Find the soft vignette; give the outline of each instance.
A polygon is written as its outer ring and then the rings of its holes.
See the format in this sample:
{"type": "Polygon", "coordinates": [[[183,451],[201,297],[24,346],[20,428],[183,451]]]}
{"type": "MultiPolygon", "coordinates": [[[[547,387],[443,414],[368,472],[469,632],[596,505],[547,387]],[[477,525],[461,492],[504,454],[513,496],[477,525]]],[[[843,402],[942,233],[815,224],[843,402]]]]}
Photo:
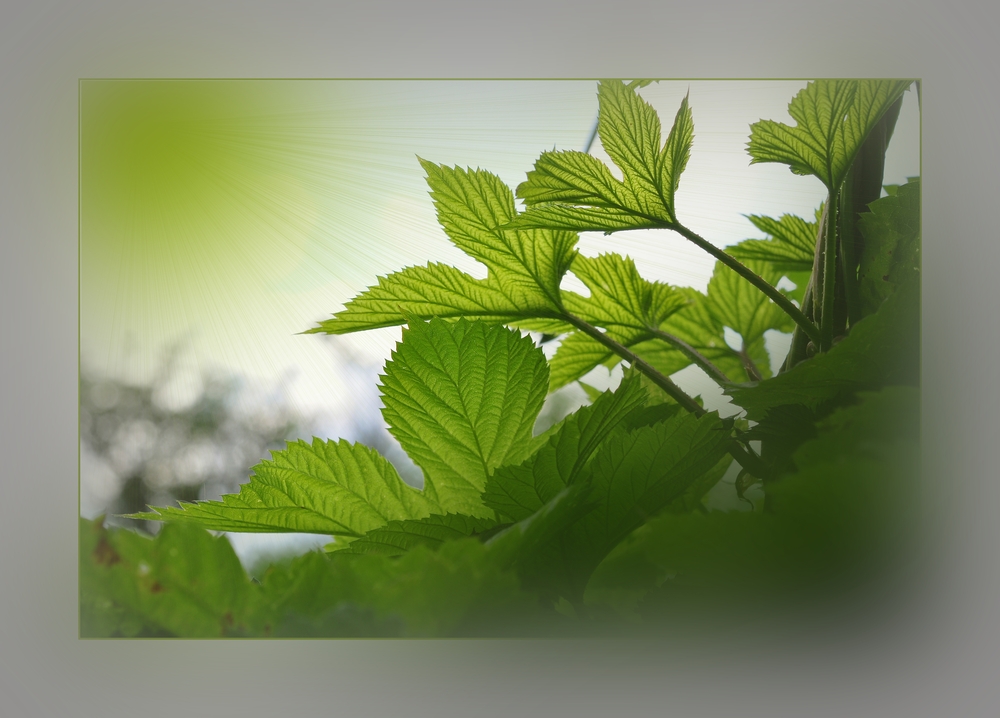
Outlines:
{"type": "MultiPolygon", "coordinates": [[[[990,236],[991,173],[998,151],[987,124],[996,114],[996,97],[976,93],[997,64],[989,38],[996,24],[978,3],[932,6],[908,15],[898,5],[836,7],[812,14],[790,4],[754,18],[749,8],[720,16],[718,4],[665,8],[661,17],[632,29],[645,43],[624,36],[594,8],[532,10],[536,24],[523,23],[517,6],[505,6],[501,16],[461,15],[478,29],[463,39],[458,19],[447,24],[427,6],[394,13],[388,22],[370,10],[351,9],[321,23],[310,9],[232,14],[179,4],[157,10],[109,3],[99,7],[38,5],[5,21],[4,108],[5,222],[17,221],[4,235],[26,239],[4,246],[4,334],[18,350],[5,355],[5,408],[4,456],[9,458],[3,536],[3,575],[24,578],[8,584],[3,596],[3,697],[21,716],[123,711],[170,686],[185,686],[185,696],[217,714],[260,712],[335,704],[353,713],[382,713],[411,703],[443,715],[478,706],[482,715],[500,715],[515,701],[529,701],[534,710],[582,714],[669,705],[712,716],[730,709],[769,715],[862,712],[939,715],[950,709],[981,715],[997,701],[991,668],[995,663],[996,528],[985,512],[997,504],[988,453],[989,407],[996,405],[996,382],[979,383],[996,351],[996,336],[973,329],[990,325],[991,302],[983,296],[997,251],[977,238],[990,236]],[[303,74],[323,67],[323,74],[452,74],[455,52],[491,44],[500,51],[462,64],[472,74],[637,74],[635,67],[670,67],[670,75],[775,74],[792,65],[803,75],[845,74],[919,75],[925,79],[926,236],[949,236],[949,243],[926,244],[925,327],[933,328],[937,342],[925,342],[924,375],[949,378],[925,391],[924,402],[937,448],[927,456],[933,467],[951,466],[960,486],[940,503],[946,535],[931,574],[939,607],[922,623],[904,621],[913,642],[904,644],[899,633],[876,632],[866,643],[842,645],[823,659],[780,642],[762,651],[695,656],[671,668],[661,654],[609,647],[543,645],[451,643],[156,644],[76,643],[72,483],[75,474],[74,241],[73,108],[77,75],[303,74]],[[269,670],[271,690],[238,694],[224,688],[242,683],[248,668],[269,670]],[[675,27],[714,27],[714,33],[676,33],[670,46],[660,36],[667,20],[675,27]],[[851,59],[835,61],[836,38],[855,37],[851,59]],[[543,46],[539,28],[560,26],[564,32],[543,46]],[[783,43],[759,43],[783,30],[800,30],[783,43]],[[820,26],[830,32],[828,45],[803,30],[820,26]],[[380,40],[389,51],[378,57],[364,51],[380,40]],[[42,524],[41,510],[66,520],[42,524]],[[609,47],[592,51],[602,30],[609,47]],[[590,41],[570,50],[573,33],[590,41]],[[439,34],[453,42],[422,45],[439,34]],[[778,667],[784,689],[773,691],[778,667]],[[284,39],[262,44],[270,32],[284,39]]],[[[177,710],[158,699],[147,713],[161,716],[177,710]]]]}

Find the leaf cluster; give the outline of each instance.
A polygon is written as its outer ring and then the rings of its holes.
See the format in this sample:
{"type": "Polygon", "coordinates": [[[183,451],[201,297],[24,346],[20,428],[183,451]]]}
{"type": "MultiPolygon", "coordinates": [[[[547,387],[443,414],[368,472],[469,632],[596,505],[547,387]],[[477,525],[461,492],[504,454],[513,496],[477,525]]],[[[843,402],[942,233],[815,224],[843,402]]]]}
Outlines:
{"type": "MultiPolygon", "coordinates": [[[[514,193],[489,172],[422,162],[440,223],[452,243],[487,267],[485,280],[434,262],[388,274],[311,331],[335,334],[406,324],[381,378],[384,420],[424,476],[421,489],[405,484],[389,461],[367,447],[342,441],[293,442],[258,465],[238,494],[131,515],[167,523],[155,540],[81,521],[81,604],[85,635],[295,636],[543,635],[639,621],[657,623],[738,593],[744,606],[777,606],[790,588],[844,586],[879,569],[898,528],[883,519],[902,509],[918,434],[919,183],[913,180],[872,205],[858,222],[866,241],[856,277],[867,312],[833,348],[772,377],[765,334],[793,331],[798,321],[774,297],[801,302],[814,278],[822,219],[748,217],[768,238],[746,240],[718,261],[706,293],[644,279],[631,258],[611,252],[588,258],[576,250],[577,231],[681,227],[674,199],[695,135],[686,97],[664,142],[658,116],[632,82],[599,84],[599,136],[622,179],[594,157],[580,152],[545,152],[516,192],[528,208],[518,214],[514,193]],[[307,532],[335,537],[326,550],[271,568],[258,580],[246,576],[226,541],[205,531],[307,532]],[[623,381],[538,435],[533,430],[546,395],[595,369],[628,361],[623,381]],[[744,414],[725,421],[679,391],[668,376],[693,363],[718,382],[744,414]],[[528,331],[559,336],[557,351],[548,361],[528,331]],[[719,495],[729,490],[752,510],[716,510],[719,495]],[[567,271],[584,282],[588,297],[561,288],[567,271]],[[784,276],[797,285],[783,294],[775,287],[784,276]],[[736,347],[726,342],[726,328],[739,335],[736,347]]],[[[799,128],[758,122],[750,137],[752,161],[781,161],[835,182],[846,171],[869,130],[905,87],[901,83],[823,81],[812,83],[791,102],[799,128]]]]}

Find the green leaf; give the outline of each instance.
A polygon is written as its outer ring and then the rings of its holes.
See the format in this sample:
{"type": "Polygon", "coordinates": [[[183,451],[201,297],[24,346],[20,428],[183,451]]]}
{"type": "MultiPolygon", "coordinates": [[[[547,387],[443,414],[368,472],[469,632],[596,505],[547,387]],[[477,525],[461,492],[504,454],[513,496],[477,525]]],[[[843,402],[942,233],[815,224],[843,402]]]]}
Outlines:
{"type": "Polygon", "coordinates": [[[779,219],[749,214],[748,218],[756,228],[768,235],[769,239],[748,239],[734,246],[725,248],[728,254],[744,262],[766,262],[771,264],[775,270],[787,272],[808,272],[812,269],[817,242],[818,222],[809,222],[798,216],[785,214],[779,219]]]}
{"type": "Polygon", "coordinates": [[[416,464],[423,469],[425,480],[424,491],[442,509],[438,513],[455,512],[486,518],[491,514],[479,499],[489,476],[497,466],[522,460],[532,437],[532,429],[547,392],[548,370],[543,354],[529,338],[507,329],[478,322],[433,320],[428,323],[416,322],[405,330],[382,377],[383,415],[393,434],[416,464]]]}
{"type": "MultiPolygon", "coordinates": [[[[689,295],[664,283],[647,281],[640,276],[631,258],[609,253],[593,258],[578,255],[571,269],[590,290],[590,297],[567,295],[564,303],[568,312],[593,325],[607,329],[610,336],[624,346],[629,347],[652,338],[652,331],[691,302],[689,295]]],[[[614,366],[621,359],[587,334],[576,332],[564,337],[550,363],[550,392],[578,379],[600,364],[614,366]]],[[[679,369],[690,363],[681,353],[673,352],[681,356],[679,369]]]]}
{"type": "MultiPolygon", "coordinates": [[[[410,267],[378,279],[378,283],[348,302],[344,310],[305,333],[342,334],[404,324],[408,315],[423,320],[434,318],[468,318],[503,324],[522,322],[528,328],[529,320],[553,315],[554,311],[545,297],[532,292],[525,292],[516,284],[503,285],[493,277],[478,280],[453,267],[432,263],[424,267],[410,267]]],[[[549,318],[545,328],[561,333],[572,329],[571,325],[554,318],[549,318]]]]}
{"type": "Polygon", "coordinates": [[[524,228],[547,228],[577,231],[614,231],[675,225],[674,197],[681,175],[687,164],[693,139],[693,124],[687,96],[682,102],[666,141],[661,147],[661,125],[655,110],[637,94],[636,88],[617,81],[604,81],[599,84],[599,114],[598,131],[604,148],[622,173],[624,180],[618,181],[606,166],[587,154],[573,151],[543,153],[516,193],[529,208],[508,226],[524,228]]]}
{"type": "Polygon", "coordinates": [[[575,257],[576,235],[570,232],[539,230],[518,230],[499,229],[516,218],[513,193],[498,177],[485,171],[450,168],[422,160],[440,223],[451,240],[462,250],[485,264],[498,283],[509,291],[520,291],[546,301],[554,309],[559,309],[559,283],[575,257]]]}
{"type": "Polygon", "coordinates": [[[690,414],[681,414],[667,420],[629,432],[618,433],[604,444],[593,459],[590,473],[593,496],[598,502],[596,507],[560,534],[557,539],[522,561],[521,572],[528,585],[574,600],[580,597],[592,571],[617,544],[636,528],[680,497],[721,459],[729,443],[729,433],[713,412],[698,419],[690,414]]]}
{"type": "Polygon", "coordinates": [[[797,124],[793,126],[768,120],[762,120],[752,125],[748,150],[752,163],[773,162],[788,164],[794,173],[816,175],[831,192],[841,185],[859,149],[872,128],[886,111],[911,84],[913,80],[820,80],[811,82],[792,99],[787,110],[797,124]]]}
{"type": "Polygon", "coordinates": [[[653,108],[632,89],[618,82],[602,82],[599,86],[600,115],[599,132],[603,146],[617,166],[622,169],[626,185],[630,188],[643,214],[676,223],[673,200],[680,176],[687,164],[693,139],[693,124],[687,96],[682,100],[666,142],[660,148],[660,121],[653,108]]]}
{"type": "Polygon", "coordinates": [[[94,522],[80,519],[80,544],[81,637],[130,635],[153,636],[214,637],[243,634],[253,629],[252,616],[255,606],[253,588],[230,544],[224,537],[214,537],[198,527],[167,524],[153,540],[129,531],[104,529],[101,519],[94,522]]]}
{"type": "Polygon", "coordinates": [[[392,465],[374,450],[360,444],[314,439],[311,444],[301,441],[289,443],[284,451],[272,451],[272,458],[255,466],[249,483],[241,486],[239,494],[223,496],[222,500],[180,504],[180,508],[165,507],[129,516],[140,519],[196,523],[208,529],[241,532],[297,532],[358,537],[393,520],[424,517],[441,508],[434,495],[414,489],[403,482],[392,465]]]}
{"type": "Polygon", "coordinates": [[[516,217],[513,193],[498,177],[486,171],[444,167],[421,159],[440,222],[447,235],[455,245],[488,268],[486,280],[477,280],[456,269],[438,264],[408,268],[384,278],[347,304],[344,310],[306,332],[339,334],[405,323],[407,315],[423,319],[466,317],[501,323],[539,319],[566,328],[558,322],[561,306],[560,284],[575,255],[576,233],[546,229],[500,229],[516,217]]]}
{"type": "Polygon", "coordinates": [[[622,382],[614,392],[604,392],[593,404],[583,407],[564,419],[552,430],[547,443],[522,464],[498,467],[486,484],[483,500],[487,506],[516,521],[524,519],[537,511],[567,486],[579,480],[585,467],[598,447],[619,425],[628,414],[644,402],[646,394],[637,377],[622,382]]]}
{"type": "Polygon", "coordinates": [[[564,151],[544,151],[536,161],[533,170],[527,173],[527,180],[517,188],[517,196],[530,206],[549,203],[581,204],[610,209],[628,207],[632,201],[632,196],[624,184],[615,178],[605,164],[590,154],[574,150],[564,151]]]}
{"type": "Polygon", "coordinates": [[[920,238],[920,184],[918,180],[900,186],[894,194],[877,200],[869,205],[870,211],[860,214],[859,225],[865,239],[859,274],[859,291],[862,303],[862,315],[866,316],[876,310],[906,276],[913,273],[919,262],[918,258],[920,238]]]}
{"type": "Polygon", "coordinates": [[[621,360],[611,351],[588,335],[581,332],[575,332],[564,337],[561,341],[553,357],[549,360],[550,372],[549,390],[554,391],[577,380],[599,365],[609,362],[616,364],[621,360]]]}
{"type": "Polygon", "coordinates": [[[484,533],[498,526],[498,522],[493,519],[476,518],[457,514],[434,514],[423,519],[415,520],[392,521],[383,527],[372,531],[362,538],[351,543],[344,551],[350,553],[400,555],[420,545],[435,549],[445,542],[484,533]]]}
{"type": "Polygon", "coordinates": [[[520,589],[516,576],[476,539],[460,539],[444,542],[436,551],[427,546],[418,546],[400,556],[356,555],[340,552],[325,556],[315,553],[302,557],[286,567],[275,565],[263,579],[262,592],[271,605],[271,615],[286,617],[274,633],[289,636],[341,635],[458,636],[491,636],[524,629],[522,622],[539,614],[537,599],[520,589]],[[359,632],[367,622],[370,632],[359,632]]]}
{"type": "Polygon", "coordinates": [[[591,324],[623,334],[629,330],[644,332],[659,327],[668,317],[687,305],[687,299],[682,294],[666,283],[645,280],[639,274],[632,259],[613,253],[606,253],[594,258],[578,255],[570,270],[590,289],[590,296],[585,298],[579,295],[567,296],[565,304],[567,310],[591,324]]]}
{"type": "MultiPolygon", "coordinates": [[[[770,376],[769,359],[764,344],[764,333],[771,329],[788,332],[794,328],[794,323],[786,313],[762,293],[721,262],[717,262],[712,278],[708,284],[707,308],[718,324],[728,327],[740,334],[743,342],[742,350],[751,359],[764,378],[770,376]]],[[[777,283],[781,276],[770,264],[759,262],[749,262],[746,266],[772,285],[777,283]]]]}
{"type": "Polygon", "coordinates": [[[706,607],[705,618],[714,622],[727,613],[736,622],[746,616],[760,617],[760,610],[783,610],[794,590],[821,585],[828,596],[835,590],[849,590],[858,577],[878,575],[899,548],[915,506],[919,429],[919,390],[915,387],[890,387],[874,394],[859,393],[860,404],[839,409],[819,424],[819,435],[801,445],[795,456],[799,469],[768,486],[773,509],[767,515],[744,512],[693,514],[661,514],[627,537],[595,571],[584,595],[588,604],[605,604],[624,614],[644,618],[648,629],[652,618],[695,617],[697,608],[706,607]],[[733,606],[732,596],[740,596],[739,608],[733,606]]]}
{"type": "Polygon", "coordinates": [[[852,328],[850,334],[829,351],[798,364],[789,371],[762,382],[728,386],[724,390],[737,405],[744,407],[750,420],[758,420],[774,407],[797,403],[813,410],[828,401],[860,391],[875,389],[888,383],[916,384],[918,375],[919,339],[919,283],[910,280],[885,301],[877,313],[861,320],[852,328]]]}

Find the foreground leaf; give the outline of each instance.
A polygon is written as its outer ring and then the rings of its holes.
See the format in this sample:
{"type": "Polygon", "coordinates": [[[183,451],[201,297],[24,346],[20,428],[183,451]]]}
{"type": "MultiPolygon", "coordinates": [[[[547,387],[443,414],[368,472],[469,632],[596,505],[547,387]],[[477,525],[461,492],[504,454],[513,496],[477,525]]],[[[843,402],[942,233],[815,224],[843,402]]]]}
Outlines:
{"type": "Polygon", "coordinates": [[[484,504],[515,521],[520,521],[532,515],[569,485],[581,479],[582,472],[596,450],[633,410],[644,402],[646,394],[637,377],[622,382],[616,391],[602,393],[595,402],[576,411],[561,422],[550,433],[548,442],[523,463],[515,466],[502,466],[495,471],[488,481],[483,496],[484,504]]]}
{"type": "Polygon", "coordinates": [[[424,492],[445,512],[487,517],[490,512],[479,499],[490,473],[498,466],[520,460],[531,439],[533,426],[547,392],[548,372],[544,356],[531,340],[511,330],[478,322],[433,320],[429,323],[415,322],[405,332],[382,376],[383,414],[391,432],[425,475],[424,492]]]}
{"type": "Polygon", "coordinates": [[[805,442],[796,453],[797,470],[768,487],[773,501],[772,513],[712,512],[705,514],[663,514],[644,525],[618,546],[595,571],[585,594],[588,604],[610,606],[622,614],[645,618],[648,631],[652,619],[669,621],[703,619],[699,626],[738,624],[765,611],[781,612],[794,598],[826,594],[855,588],[859,581],[877,577],[906,550],[915,508],[919,426],[919,390],[914,387],[891,387],[874,394],[862,393],[859,404],[839,409],[819,424],[819,435],[805,442]]]}
{"type": "Polygon", "coordinates": [[[81,637],[173,635],[189,637],[217,637],[251,632],[255,598],[253,588],[230,544],[224,537],[216,538],[195,526],[165,526],[154,541],[122,529],[108,531],[100,520],[93,522],[80,519],[80,547],[81,637]]]}
{"type": "Polygon", "coordinates": [[[662,422],[617,435],[604,444],[593,460],[591,488],[596,507],[565,530],[553,541],[522,561],[520,572],[527,584],[574,601],[579,600],[592,571],[614,547],[632,531],[680,497],[721,459],[730,440],[728,432],[715,414],[707,414],[699,419],[690,414],[681,414],[662,422]]]}
{"type": "Polygon", "coordinates": [[[289,443],[285,450],[272,452],[272,458],[255,466],[249,483],[241,486],[239,494],[224,496],[221,501],[182,503],[180,508],[164,507],[130,516],[139,519],[196,523],[208,529],[241,532],[298,532],[357,537],[392,520],[423,517],[441,508],[435,498],[404,483],[392,465],[374,450],[359,444],[315,439],[311,444],[301,441],[289,443]]]}

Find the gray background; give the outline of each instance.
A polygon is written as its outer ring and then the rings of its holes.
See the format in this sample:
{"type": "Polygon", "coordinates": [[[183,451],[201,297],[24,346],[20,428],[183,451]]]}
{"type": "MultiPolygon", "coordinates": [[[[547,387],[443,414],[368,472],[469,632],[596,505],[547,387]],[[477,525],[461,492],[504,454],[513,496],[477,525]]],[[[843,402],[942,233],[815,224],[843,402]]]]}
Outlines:
{"type": "Polygon", "coordinates": [[[1000,258],[996,226],[998,21],[986,3],[768,3],[501,2],[484,9],[466,2],[366,3],[363,8],[326,3],[192,2],[6,3],[0,15],[0,335],[2,343],[0,451],[0,713],[9,716],[251,716],[313,711],[336,715],[554,715],[663,714],[693,716],[995,715],[1000,701],[998,685],[998,484],[996,475],[997,337],[995,278],[1000,258]],[[891,76],[923,78],[924,198],[924,400],[928,525],[923,568],[906,600],[867,620],[800,621],[797,628],[671,651],[659,643],[503,641],[300,641],[294,642],[78,641],[77,632],[76,546],[77,400],[76,102],[78,77],[343,77],[776,77],[891,76]]]}

